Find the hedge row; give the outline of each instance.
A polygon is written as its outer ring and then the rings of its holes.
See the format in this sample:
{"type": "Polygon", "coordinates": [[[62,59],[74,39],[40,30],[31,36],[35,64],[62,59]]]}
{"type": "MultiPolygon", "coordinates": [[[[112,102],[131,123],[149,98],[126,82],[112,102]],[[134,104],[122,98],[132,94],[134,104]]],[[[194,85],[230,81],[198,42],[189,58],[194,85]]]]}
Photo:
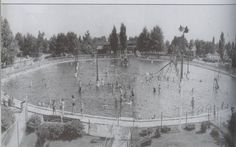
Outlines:
{"type": "Polygon", "coordinates": [[[82,136],[83,134],[83,130],[84,128],[80,120],[73,120],[65,123],[55,122],[46,122],[40,125],[37,130],[36,133],[39,139],[44,140],[65,140],[70,141],[77,138],[82,136]]]}

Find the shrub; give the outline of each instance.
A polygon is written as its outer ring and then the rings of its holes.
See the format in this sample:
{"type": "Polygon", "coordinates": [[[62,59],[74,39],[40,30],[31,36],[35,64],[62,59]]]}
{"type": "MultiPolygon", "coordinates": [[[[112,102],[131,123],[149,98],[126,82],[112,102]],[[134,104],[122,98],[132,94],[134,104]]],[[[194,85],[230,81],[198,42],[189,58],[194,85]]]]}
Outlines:
{"type": "Polygon", "coordinates": [[[147,140],[140,144],[142,145],[140,145],[141,147],[150,146],[152,142],[152,141],[153,140],[149,139],[147,140]]]}
{"type": "Polygon", "coordinates": [[[33,132],[38,128],[41,123],[41,119],[39,115],[32,115],[28,121],[27,120],[26,127],[26,132],[28,133],[32,133],[33,132]]]}
{"type": "Polygon", "coordinates": [[[63,140],[70,141],[77,138],[82,136],[83,134],[83,130],[84,128],[80,120],[74,120],[66,123],[52,122],[46,122],[40,125],[37,130],[36,133],[41,142],[43,142],[46,140],[63,140]]]}
{"type": "Polygon", "coordinates": [[[234,144],[234,140],[231,135],[231,134],[228,133],[224,135],[224,138],[228,147],[235,147],[234,144]]]}
{"type": "Polygon", "coordinates": [[[75,120],[68,122],[64,124],[64,130],[62,138],[64,140],[72,140],[82,136],[83,134],[83,130],[84,128],[81,122],[79,121],[81,120],[75,120]]]}
{"type": "MultiPolygon", "coordinates": [[[[43,118],[44,121],[49,122],[61,122],[61,116],[59,115],[44,115],[43,118]]],[[[62,121],[64,122],[68,122],[74,120],[74,119],[66,117],[63,117],[62,121]]]]}
{"type": "Polygon", "coordinates": [[[168,127],[165,126],[161,128],[161,132],[163,133],[166,133],[170,131],[171,129],[168,127]]]}
{"type": "Polygon", "coordinates": [[[64,130],[64,124],[60,123],[55,123],[48,122],[41,124],[38,128],[36,133],[39,139],[40,137],[41,139],[42,140],[59,140],[63,134],[64,130]]]}
{"type": "Polygon", "coordinates": [[[91,139],[90,143],[97,143],[98,141],[98,139],[91,139]]]}
{"type": "Polygon", "coordinates": [[[151,131],[147,129],[143,130],[138,134],[142,137],[152,134],[151,133],[151,131]]]}
{"type": "Polygon", "coordinates": [[[1,124],[2,132],[6,131],[14,122],[15,120],[15,116],[14,114],[8,107],[1,105],[1,124]]]}
{"type": "Polygon", "coordinates": [[[187,124],[184,129],[188,131],[191,131],[195,129],[195,125],[193,124],[187,124]]]}
{"type": "Polygon", "coordinates": [[[153,138],[157,138],[161,137],[160,130],[159,132],[159,128],[158,127],[155,131],[153,138]]]}
{"type": "Polygon", "coordinates": [[[201,133],[205,133],[207,129],[208,125],[209,127],[209,122],[202,122],[201,124],[201,128],[200,129],[201,133]]]}
{"type": "Polygon", "coordinates": [[[215,128],[213,128],[210,134],[214,139],[217,139],[219,137],[219,133],[217,129],[215,128]]]}

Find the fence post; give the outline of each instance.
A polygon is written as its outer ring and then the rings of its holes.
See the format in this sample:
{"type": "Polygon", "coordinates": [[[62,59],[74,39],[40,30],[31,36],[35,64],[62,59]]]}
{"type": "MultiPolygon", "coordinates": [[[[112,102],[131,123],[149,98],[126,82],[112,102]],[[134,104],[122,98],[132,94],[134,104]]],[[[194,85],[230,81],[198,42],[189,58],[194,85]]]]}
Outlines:
{"type": "Polygon", "coordinates": [[[17,124],[17,143],[18,147],[19,147],[20,143],[19,145],[19,129],[18,120],[16,126],[17,124]]]}
{"type": "Polygon", "coordinates": [[[208,122],[210,122],[210,117],[209,108],[208,111],[208,122]]]}
{"type": "Polygon", "coordinates": [[[25,112],[25,120],[27,123],[28,119],[28,95],[27,95],[25,100],[26,104],[25,102],[25,108],[23,108],[25,112]]]}
{"type": "Polygon", "coordinates": [[[216,117],[216,107],[214,103],[214,107],[213,111],[214,115],[214,120],[216,117]]]}
{"type": "Polygon", "coordinates": [[[188,116],[186,111],[186,113],[186,126],[187,124],[187,118],[188,116]]]}
{"type": "Polygon", "coordinates": [[[90,121],[89,119],[88,126],[88,135],[90,131],[90,121]]]}
{"type": "Polygon", "coordinates": [[[161,128],[162,130],[162,125],[163,117],[163,113],[161,111],[161,128]]]}

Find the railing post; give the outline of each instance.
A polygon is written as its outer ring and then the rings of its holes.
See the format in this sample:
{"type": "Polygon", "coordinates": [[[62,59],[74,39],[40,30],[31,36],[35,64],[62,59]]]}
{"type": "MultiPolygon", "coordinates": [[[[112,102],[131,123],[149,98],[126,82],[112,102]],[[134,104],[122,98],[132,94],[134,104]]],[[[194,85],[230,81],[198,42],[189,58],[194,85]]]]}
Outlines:
{"type": "Polygon", "coordinates": [[[161,111],[161,128],[162,130],[162,125],[163,117],[163,113],[161,111]]]}
{"type": "Polygon", "coordinates": [[[210,117],[209,108],[208,111],[208,124],[210,121],[210,117]]]}
{"type": "Polygon", "coordinates": [[[187,118],[188,116],[186,111],[186,113],[186,126],[187,124],[187,118]]]}
{"type": "Polygon", "coordinates": [[[25,112],[25,120],[27,123],[28,119],[28,95],[27,95],[25,100],[26,104],[25,102],[25,108],[23,108],[25,112]]]}
{"type": "Polygon", "coordinates": [[[90,128],[90,119],[88,122],[88,134],[89,136],[90,128]]]}
{"type": "Polygon", "coordinates": [[[214,103],[214,107],[213,111],[214,115],[214,120],[216,117],[216,107],[214,103]]]}

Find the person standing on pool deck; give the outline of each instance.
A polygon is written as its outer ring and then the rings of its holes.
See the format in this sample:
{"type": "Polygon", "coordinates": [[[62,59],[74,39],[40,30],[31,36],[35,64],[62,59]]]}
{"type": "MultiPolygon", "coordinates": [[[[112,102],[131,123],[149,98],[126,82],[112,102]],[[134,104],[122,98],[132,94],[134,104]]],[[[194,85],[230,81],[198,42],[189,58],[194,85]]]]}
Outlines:
{"type": "Polygon", "coordinates": [[[155,95],[156,91],[156,88],[154,86],[153,88],[153,92],[155,95]]]}
{"type": "Polygon", "coordinates": [[[81,105],[80,112],[83,117],[83,102],[81,102],[81,105]]]}
{"type": "Polygon", "coordinates": [[[159,83],[158,88],[158,93],[160,96],[161,91],[161,87],[159,83]]]}
{"type": "Polygon", "coordinates": [[[74,95],[72,95],[72,115],[74,113],[75,101],[74,95]]]}
{"type": "Polygon", "coordinates": [[[192,97],[191,103],[192,109],[192,113],[194,113],[194,109],[195,103],[194,97],[192,97]]]}
{"type": "Polygon", "coordinates": [[[52,102],[53,116],[55,114],[56,110],[55,99],[53,99],[52,102]]]}

